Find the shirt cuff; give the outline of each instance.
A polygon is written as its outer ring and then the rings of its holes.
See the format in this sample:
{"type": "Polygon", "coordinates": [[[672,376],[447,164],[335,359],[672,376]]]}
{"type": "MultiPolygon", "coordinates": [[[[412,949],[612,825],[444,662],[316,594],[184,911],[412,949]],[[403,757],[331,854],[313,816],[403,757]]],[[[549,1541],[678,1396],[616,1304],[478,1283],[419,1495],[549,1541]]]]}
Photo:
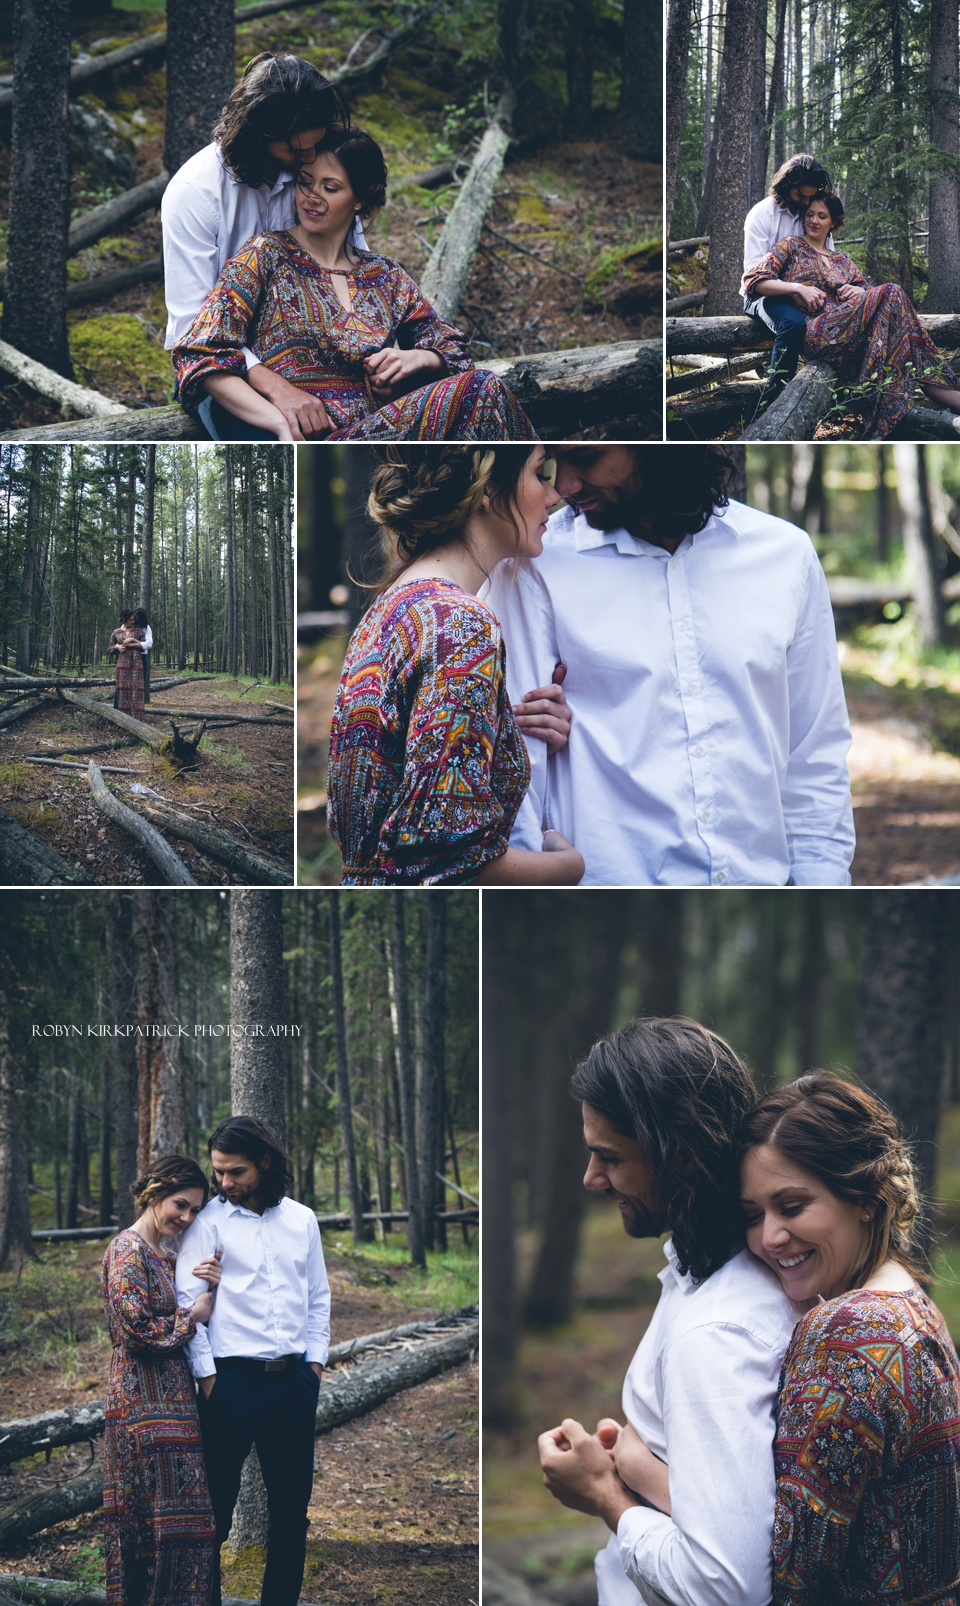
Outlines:
{"type": "Polygon", "coordinates": [[[246,362],[247,372],[256,366],[261,365],[261,360],[254,354],[252,350],[244,345],[241,349],[246,362]]]}
{"type": "Polygon", "coordinates": [[[329,1346],[324,1344],[316,1343],[312,1344],[308,1343],[304,1358],[306,1362],[326,1365],[329,1352],[329,1346]]]}
{"type": "Polygon", "coordinates": [[[790,864],[790,884],[795,887],[831,887],[850,886],[851,876],[846,864],[827,861],[808,861],[790,864]]]}
{"type": "Polygon", "coordinates": [[[662,1591],[662,1581],[655,1567],[661,1543],[674,1527],[671,1517],[651,1507],[645,1506],[633,1506],[624,1511],[618,1523],[616,1537],[624,1572],[640,1591],[645,1602],[668,1599],[662,1591]]]}

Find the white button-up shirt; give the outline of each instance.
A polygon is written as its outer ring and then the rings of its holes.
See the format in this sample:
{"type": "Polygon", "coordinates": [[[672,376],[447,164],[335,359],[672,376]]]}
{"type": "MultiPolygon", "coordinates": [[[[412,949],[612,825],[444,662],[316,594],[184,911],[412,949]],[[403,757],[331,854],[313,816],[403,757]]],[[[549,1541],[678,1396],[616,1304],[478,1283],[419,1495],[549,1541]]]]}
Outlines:
{"type": "MultiPolygon", "coordinates": [[[[744,223],[744,272],[748,271],[782,239],[804,234],[804,222],[802,217],[783,207],[771,195],[767,195],[749,210],[744,223]]],[[[833,237],[829,234],[825,243],[826,249],[834,250],[833,237]]],[[[740,288],[741,295],[746,294],[743,279],[740,288]]]]}
{"type": "Polygon", "coordinates": [[[286,1197],[260,1214],[216,1197],[207,1204],[183,1236],[177,1261],[176,1282],[179,1303],[189,1308],[208,1285],[192,1275],[192,1267],[222,1250],[221,1276],[208,1326],[198,1325],[195,1338],[185,1347],[194,1377],[211,1376],[216,1371],[214,1357],[244,1356],[266,1360],[302,1353],[308,1362],[326,1363],[330,1334],[330,1293],[316,1216],[304,1206],[286,1197]]]}
{"type": "Polygon", "coordinates": [[[190,157],[172,177],[164,193],[161,206],[164,264],[164,290],[168,316],[165,345],[169,350],[184,335],[226,264],[256,233],[290,228],[295,221],[295,184],[291,173],[282,171],[272,187],[265,183],[258,189],[239,183],[223,162],[218,146],[213,142],[190,157]]]}
{"type": "Polygon", "coordinates": [[[531,782],[510,840],[514,846],[540,851],[543,823],[564,833],[585,856],[584,886],[847,885],[855,838],[846,755],[850,739],[828,589],[815,549],[804,530],[733,502],[712,516],[702,533],[685,537],[674,554],[621,530],[599,532],[567,507],[550,519],[541,556],[519,567],[502,562],[492,576],[486,597],[504,628],[509,696],[517,704],[525,691],[548,684],[558,661],[568,666],[563,688],[574,716],[568,746],[548,760],[546,743],[530,738],[531,782]]]}
{"type": "Polygon", "coordinates": [[[782,1358],[801,1310],[788,1300],[776,1275],[745,1248],[699,1286],[676,1270],[676,1252],[668,1241],[660,1300],[625,1378],[622,1401],[624,1415],[656,1455],[669,1464],[671,1517],[649,1507],[629,1507],[596,1562],[600,1606],[718,1606],[766,1606],[772,1594],[771,1547],[775,1501],[774,1444],[776,1391],[782,1358]]]}

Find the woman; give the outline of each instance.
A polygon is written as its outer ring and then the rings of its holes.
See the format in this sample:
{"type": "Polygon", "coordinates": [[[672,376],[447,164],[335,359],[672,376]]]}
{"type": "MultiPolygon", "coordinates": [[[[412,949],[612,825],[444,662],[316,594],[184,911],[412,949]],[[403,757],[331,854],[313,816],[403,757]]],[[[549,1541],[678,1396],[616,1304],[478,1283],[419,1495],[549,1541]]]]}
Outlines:
{"type": "Polygon", "coordinates": [[[139,720],[144,718],[144,682],[143,663],[144,655],[152,646],[152,636],[145,611],[138,609],[121,612],[119,626],[111,634],[107,655],[116,655],[116,690],[113,706],[139,720]]]}
{"type": "Polygon", "coordinates": [[[334,440],[405,439],[534,440],[532,426],[508,389],[491,374],[473,370],[462,333],[442,320],[397,262],[347,242],[358,216],[366,223],[385,202],[387,173],[381,149],[364,131],[337,126],[329,130],[313,160],[301,168],[297,182],[298,223],[290,229],[256,235],[226,266],[192,325],[173,351],[180,395],[186,406],[198,407],[206,393],[238,419],[282,440],[303,439],[274,404],[244,380],[247,347],[267,366],[317,398],[312,428],[334,440]]]}
{"type": "Polygon", "coordinates": [[[106,1406],[104,1469],[104,1524],[108,1606],[208,1606],[213,1576],[214,1521],[205,1474],[194,1387],[182,1347],[210,1315],[220,1268],[216,1259],[202,1261],[194,1273],[208,1281],[208,1289],[189,1310],[178,1307],[174,1281],[175,1258],[161,1242],[188,1227],[206,1202],[209,1184],[195,1161],[175,1154],[158,1159],[133,1187],[139,1219],[112,1239],[103,1261],[101,1277],[112,1356],[106,1406]]]}
{"type": "Polygon", "coordinates": [[[804,234],[782,240],[744,274],[743,287],[747,298],[791,295],[802,303],[808,320],[803,346],[804,356],[829,362],[844,385],[865,387],[865,393],[856,403],[863,417],[862,439],[884,439],[910,409],[918,384],[944,407],[960,410],[960,393],[949,368],[919,321],[907,296],[897,284],[870,286],[847,254],[826,248],[827,237],[841,226],[845,214],[839,197],[827,191],[815,197],[804,213],[804,234]]]}
{"type": "Polygon", "coordinates": [[[960,1583],[960,1399],[957,1355],[938,1310],[922,1289],[912,1241],[919,1206],[910,1158],[893,1116],[873,1095],[854,1085],[817,1072],[763,1098],[743,1125],[741,1179],[749,1249],[776,1272],[791,1300],[805,1309],[783,1362],[777,1412],[773,1606],[886,1603],[890,1606],[951,1606],[960,1583]]]}
{"type": "MultiPolygon", "coordinates": [[[[538,556],[549,511],[558,503],[542,445],[481,450],[462,446],[390,448],[374,480],[367,511],[384,530],[392,559],[391,578],[352,636],[334,709],[328,774],[329,826],[344,859],[343,885],[522,884],[577,885],[583,873],[583,859],[558,832],[545,831],[543,853],[509,848],[508,837],[530,780],[527,756],[506,692],[504,647],[496,617],[476,595],[502,558],[538,556]]],[[[526,705],[543,720],[541,735],[554,747],[564,744],[570,717],[564,705],[546,699],[526,705]]]]}

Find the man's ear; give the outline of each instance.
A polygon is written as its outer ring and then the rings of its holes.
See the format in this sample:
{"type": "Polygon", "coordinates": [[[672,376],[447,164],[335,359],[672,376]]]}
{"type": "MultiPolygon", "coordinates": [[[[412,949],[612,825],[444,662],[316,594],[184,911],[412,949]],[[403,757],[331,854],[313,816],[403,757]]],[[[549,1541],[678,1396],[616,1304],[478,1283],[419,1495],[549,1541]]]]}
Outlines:
{"type": "Polygon", "coordinates": [[[258,1163],[258,1169],[262,1172],[269,1170],[271,1168],[272,1158],[269,1153],[265,1153],[258,1163]]]}

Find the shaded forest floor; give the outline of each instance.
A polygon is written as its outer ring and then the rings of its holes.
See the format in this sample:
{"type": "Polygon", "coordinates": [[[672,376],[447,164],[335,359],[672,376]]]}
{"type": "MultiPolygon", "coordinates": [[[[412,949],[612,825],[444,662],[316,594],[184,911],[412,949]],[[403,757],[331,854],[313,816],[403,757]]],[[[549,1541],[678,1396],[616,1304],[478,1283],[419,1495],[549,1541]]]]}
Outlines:
{"type": "MultiPolygon", "coordinates": [[[[65,703],[39,709],[3,732],[0,741],[0,809],[70,862],[81,864],[99,885],[155,884],[158,873],[153,862],[126,831],[102,814],[93,802],[85,772],[26,763],[27,754],[71,756],[70,743],[80,747],[121,737],[122,733],[98,716],[65,703]]],[[[119,798],[136,809],[136,795],[128,792],[132,783],[147,785],[181,812],[222,829],[292,864],[293,730],[258,724],[208,730],[200,745],[198,767],[178,775],[172,765],[141,743],[91,755],[100,766],[116,765],[134,773],[104,776],[119,798]]],[[[160,706],[223,713],[271,713],[264,700],[290,701],[291,687],[254,686],[254,682],[219,677],[155,692],[160,706]]],[[[170,842],[199,885],[244,884],[235,873],[179,838],[170,842]]],[[[169,732],[169,720],[146,706],[144,723],[169,732]]]]}
{"type": "MultiPolygon", "coordinates": [[[[553,142],[509,159],[466,292],[462,320],[475,343],[474,360],[656,336],[661,328],[661,292],[646,270],[660,265],[632,255],[661,235],[661,168],[627,158],[601,116],[593,136],[578,143],[553,142]]],[[[384,146],[390,178],[388,204],[369,232],[370,247],[394,256],[417,278],[456,191],[423,189],[403,181],[462,148],[465,128],[450,112],[475,104],[485,76],[482,62],[459,63],[454,52],[432,43],[429,26],[389,60],[381,83],[351,100],[351,115],[384,146]]],[[[173,368],[163,343],[166,315],[162,285],[149,281],[67,313],[77,380],[134,407],[161,405],[172,398],[173,368]]],[[[133,66],[116,71],[75,102],[100,128],[94,144],[110,144],[126,158],[140,183],[163,170],[165,69],[133,66]]],[[[236,76],[262,50],[292,51],[327,68],[345,56],[367,24],[364,7],[314,5],[237,25],[236,76]]],[[[70,282],[146,261],[161,254],[160,212],[152,210],[69,262],[70,282]]],[[[122,188],[92,147],[74,144],[71,216],[87,211],[122,188]]],[[[107,8],[75,27],[74,40],[94,55],[162,25],[146,10],[139,28],[107,8]]],[[[0,430],[61,421],[61,411],[18,384],[0,377],[0,430]]],[[[660,437],[660,417],[617,421],[610,438],[660,437]]],[[[9,147],[0,150],[0,255],[5,254],[9,190],[9,147]]]]}
{"type": "MultiPolygon", "coordinates": [[[[375,1411],[318,1437],[303,1600],[338,1606],[421,1600],[428,1606],[462,1606],[477,1594],[477,1365],[474,1360],[395,1397],[375,1411]]],[[[76,1248],[66,1277],[47,1248],[52,1270],[49,1283],[61,1321],[66,1286],[84,1282],[74,1317],[86,1337],[72,1344],[51,1342],[19,1370],[9,1348],[0,1378],[0,1419],[103,1399],[111,1354],[103,1333],[97,1272],[105,1245],[87,1242],[76,1248]]],[[[332,1292],[332,1342],[337,1342],[464,1304],[464,1278],[476,1286],[476,1254],[439,1258],[470,1262],[460,1275],[438,1276],[434,1259],[426,1291],[417,1273],[368,1244],[358,1255],[338,1235],[325,1236],[325,1253],[332,1292]]],[[[4,1552],[0,1570],[102,1584],[102,1513],[91,1513],[55,1526],[4,1552]]],[[[0,1504],[81,1472],[90,1459],[86,1445],[55,1450],[47,1467],[42,1454],[17,1464],[0,1478],[0,1504]]],[[[231,1559],[224,1550],[224,1592],[250,1598],[258,1598],[264,1558],[251,1550],[231,1559]]],[[[14,1277],[0,1277],[0,1300],[7,1300],[14,1277]]]]}

